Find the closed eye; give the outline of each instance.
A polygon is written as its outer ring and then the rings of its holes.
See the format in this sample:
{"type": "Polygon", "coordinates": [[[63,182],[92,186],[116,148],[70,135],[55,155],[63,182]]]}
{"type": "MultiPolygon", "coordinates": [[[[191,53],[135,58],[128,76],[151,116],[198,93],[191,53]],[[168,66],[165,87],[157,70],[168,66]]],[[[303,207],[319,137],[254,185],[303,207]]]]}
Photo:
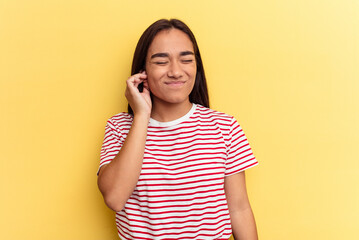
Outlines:
{"type": "Polygon", "coordinates": [[[155,64],[160,65],[164,65],[168,63],[169,62],[154,62],[155,64]]]}
{"type": "Polygon", "coordinates": [[[190,63],[194,61],[191,59],[187,60],[182,60],[183,63],[190,63]]]}

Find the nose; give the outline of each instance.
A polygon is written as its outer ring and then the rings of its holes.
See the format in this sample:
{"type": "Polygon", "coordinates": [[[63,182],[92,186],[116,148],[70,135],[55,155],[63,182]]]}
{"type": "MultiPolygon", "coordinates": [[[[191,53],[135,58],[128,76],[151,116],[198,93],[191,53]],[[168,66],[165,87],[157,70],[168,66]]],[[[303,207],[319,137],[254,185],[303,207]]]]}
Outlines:
{"type": "Polygon", "coordinates": [[[178,61],[172,61],[169,67],[168,73],[168,77],[173,78],[177,78],[175,79],[182,77],[183,75],[183,71],[181,65],[178,61]]]}

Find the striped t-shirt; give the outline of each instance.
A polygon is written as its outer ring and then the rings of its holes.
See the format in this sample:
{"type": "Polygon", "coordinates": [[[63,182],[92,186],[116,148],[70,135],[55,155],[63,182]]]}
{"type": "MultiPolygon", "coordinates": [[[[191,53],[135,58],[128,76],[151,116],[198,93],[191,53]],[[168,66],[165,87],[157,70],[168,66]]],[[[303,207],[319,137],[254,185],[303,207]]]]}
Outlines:
{"type": "MultiPolygon", "coordinates": [[[[135,189],[122,210],[116,213],[116,223],[120,239],[229,239],[232,233],[229,213],[224,188],[224,178],[228,176],[245,170],[258,164],[243,132],[236,120],[231,116],[210,109],[194,103],[192,109],[184,116],[176,120],[168,122],[159,122],[150,118],[141,173],[135,189]]],[[[100,167],[109,163],[116,156],[125,140],[133,119],[132,115],[125,113],[120,113],[109,119],[106,126],[105,136],[101,152],[100,167]]]]}

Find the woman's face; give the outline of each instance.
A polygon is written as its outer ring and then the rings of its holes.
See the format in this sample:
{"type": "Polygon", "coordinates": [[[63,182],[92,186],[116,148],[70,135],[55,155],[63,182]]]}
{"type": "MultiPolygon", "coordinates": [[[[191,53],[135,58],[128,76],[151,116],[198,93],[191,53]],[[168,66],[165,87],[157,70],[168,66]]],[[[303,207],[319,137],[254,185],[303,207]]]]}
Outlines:
{"type": "Polygon", "coordinates": [[[153,97],[154,105],[156,102],[171,103],[178,103],[189,102],[189,96],[194,86],[197,69],[192,42],[185,33],[177,29],[172,29],[168,30],[163,30],[156,35],[148,50],[146,62],[146,71],[148,78],[149,87],[153,97]]]}

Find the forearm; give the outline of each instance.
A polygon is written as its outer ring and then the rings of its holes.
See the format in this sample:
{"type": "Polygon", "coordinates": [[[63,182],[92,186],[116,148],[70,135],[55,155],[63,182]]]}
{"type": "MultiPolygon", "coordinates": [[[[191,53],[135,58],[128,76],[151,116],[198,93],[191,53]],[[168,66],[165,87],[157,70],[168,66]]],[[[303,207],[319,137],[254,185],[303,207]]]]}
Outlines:
{"type": "Polygon", "coordinates": [[[257,232],[256,225],[253,213],[250,206],[247,206],[249,207],[243,209],[231,212],[230,213],[232,227],[233,235],[235,240],[257,240],[258,238],[257,232]]]}
{"type": "Polygon", "coordinates": [[[147,134],[147,129],[149,117],[144,115],[145,116],[135,116],[131,127],[124,143],[121,149],[115,158],[108,164],[101,168],[98,179],[98,185],[101,192],[108,207],[115,211],[120,211],[132,193],[137,183],[141,171],[145,146],[147,134]]]}

